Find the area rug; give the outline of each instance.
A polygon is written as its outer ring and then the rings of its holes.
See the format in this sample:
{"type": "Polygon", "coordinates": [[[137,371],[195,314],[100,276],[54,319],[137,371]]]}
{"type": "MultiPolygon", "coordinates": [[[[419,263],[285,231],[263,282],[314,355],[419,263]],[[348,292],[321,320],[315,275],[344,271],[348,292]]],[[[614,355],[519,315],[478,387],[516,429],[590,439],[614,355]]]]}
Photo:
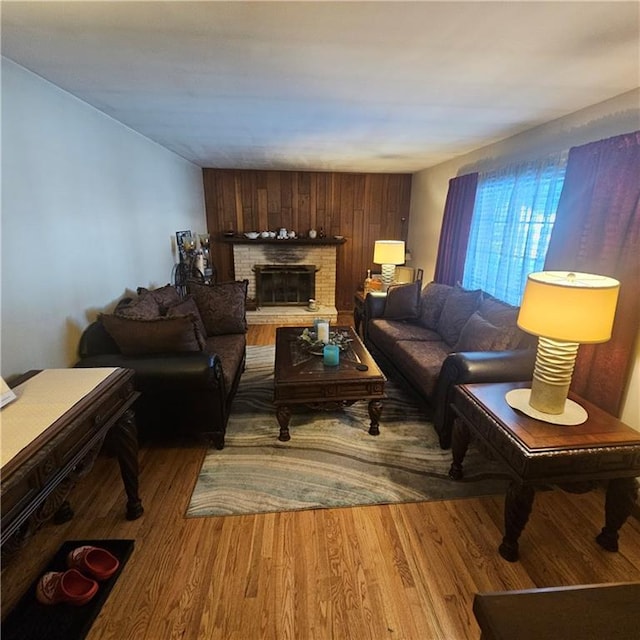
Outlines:
{"type": "Polygon", "coordinates": [[[408,393],[390,381],[386,384],[379,436],[368,435],[369,420],[367,402],[358,402],[349,407],[333,411],[320,411],[301,408],[293,412],[290,424],[291,441],[281,442],[277,439],[279,428],[272,403],[274,346],[248,348],[247,366],[232,408],[223,450],[212,449],[207,452],[187,510],[187,517],[222,516],[323,508],[453,499],[505,493],[508,480],[506,471],[499,463],[489,460],[471,446],[464,461],[465,477],[463,481],[453,481],[447,476],[451,461],[451,451],[440,449],[432,424],[408,393]]]}
{"type": "Polygon", "coordinates": [[[120,565],[116,573],[106,581],[99,583],[99,589],[95,597],[88,603],[82,606],[75,606],[65,603],[54,605],[42,605],[36,600],[35,593],[40,576],[32,583],[27,591],[2,623],[1,632],[1,640],[81,640],[85,638],[122,571],[134,548],[134,540],[111,539],[103,540],[77,540],[64,542],[42,572],[66,570],[66,557],[69,551],[86,544],[106,549],[118,558],[120,565]]]}

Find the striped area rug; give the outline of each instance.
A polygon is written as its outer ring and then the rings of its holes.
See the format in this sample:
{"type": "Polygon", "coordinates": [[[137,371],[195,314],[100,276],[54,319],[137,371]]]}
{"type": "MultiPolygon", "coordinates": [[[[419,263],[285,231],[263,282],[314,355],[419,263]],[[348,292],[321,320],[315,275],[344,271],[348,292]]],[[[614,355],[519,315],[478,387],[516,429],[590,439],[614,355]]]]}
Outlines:
{"type": "Polygon", "coordinates": [[[507,485],[507,474],[497,463],[488,460],[471,446],[465,460],[465,479],[459,483],[447,477],[452,452],[440,449],[432,426],[408,395],[391,382],[387,383],[379,436],[369,436],[367,403],[363,401],[336,411],[314,411],[302,408],[294,412],[290,422],[291,441],[284,443],[277,440],[279,429],[272,403],[274,346],[248,347],[247,368],[242,378],[229,421],[223,450],[210,449],[207,453],[187,510],[187,517],[200,517],[407,502],[454,499],[504,493],[507,485]]]}

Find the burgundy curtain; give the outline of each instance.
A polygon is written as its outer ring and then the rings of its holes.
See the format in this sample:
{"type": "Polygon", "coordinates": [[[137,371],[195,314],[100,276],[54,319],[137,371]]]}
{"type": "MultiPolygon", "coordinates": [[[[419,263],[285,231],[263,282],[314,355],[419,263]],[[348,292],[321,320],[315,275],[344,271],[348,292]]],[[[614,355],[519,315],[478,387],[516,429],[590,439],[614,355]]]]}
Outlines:
{"type": "Polygon", "coordinates": [[[621,285],[612,338],[609,342],[596,345],[581,345],[571,386],[573,391],[616,416],[620,414],[624,389],[634,357],[634,346],[640,322],[640,131],[570,149],[564,185],[545,263],[545,270],[581,271],[615,277],[621,285]]]}
{"type": "Polygon", "coordinates": [[[434,281],[439,283],[453,285],[462,280],[470,228],[473,211],[478,180],[478,173],[473,173],[450,179],[445,206],[443,220],[435,269],[434,281]]]}

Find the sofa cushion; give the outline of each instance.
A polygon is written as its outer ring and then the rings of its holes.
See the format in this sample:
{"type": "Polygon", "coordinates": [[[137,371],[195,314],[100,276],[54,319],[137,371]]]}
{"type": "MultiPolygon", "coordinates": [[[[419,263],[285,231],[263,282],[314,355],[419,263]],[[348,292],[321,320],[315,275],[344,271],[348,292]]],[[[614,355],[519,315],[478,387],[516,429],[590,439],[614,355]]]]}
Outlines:
{"type": "Polygon", "coordinates": [[[192,295],[187,295],[178,302],[167,309],[166,316],[168,317],[181,316],[192,316],[201,335],[205,339],[207,335],[206,327],[203,322],[198,308],[192,295]]]}
{"type": "Polygon", "coordinates": [[[437,330],[440,316],[447,298],[454,288],[452,286],[433,282],[429,282],[424,288],[421,293],[420,300],[420,306],[418,322],[427,329],[437,330]]]}
{"type": "Polygon", "coordinates": [[[504,334],[505,340],[503,349],[535,348],[537,343],[536,337],[521,330],[517,325],[517,319],[519,312],[519,308],[508,304],[495,298],[487,293],[483,293],[483,298],[478,309],[478,311],[483,317],[496,326],[505,327],[510,330],[504,334]]]}
{"type": "Polygon", "coordinates": [[[483,292],[478,311],[483,318],[487,320],[492,324],[499,327],[512,326],[517,326],[517,319],[519,312],[519,307],[513,306],[494,297],[488,294],[483,292]]]}
{"type": "Polygon", "coordinates": [[[246,314],[246,299],[248,287],[248,280],[242,280],[209,285],[193,282],[188,283],[189,291],[193,296],[209,336],[239,333],[245,333],[247,329],[246,314]]]}
{"type": "Polygon", "coordinates": [[[437,332],[427,329],[417,324],[379,318],[369,321],[367,329],[368,333],[367,339],[387,353],[392,353],[398,341],[402,340],[411,341],[441,341],[442,339],[437,332]]]}
{"type": "Polygon", "coordinates": [[[177,304],[181,299],[180,295],[175,287],[170,284],[164,286],[156,289],[150,290],[143,287],[137,287],[137,293],[141,296],[148,293],[154,298],[160,307],[163,315],[168,308],[175,304],[177,304]]]}
{"type": "Polygon", "coordinates": [[[454,345],[457,341],[460,335],[462,329],[471,316],[476,310],[479,304],[482,294],[481,290],[466,290],[461,287],[457,286],[448,295],[439,318],[437,328],[438,332],[449,345],[454,345]]]}
{"type": "Polygon", "coordinates": [[[118,304],[113,314],[124,317],[143,319],[152,319],[162,316],[162,310],[155,297],[148,292],[139,295],[137,298],[126,303],[118,304]]]}
{"type": "Polygon", "coordinates": [[[199,333],[191,316],[161,317],[153,319],[144,319],[124,317],[116,315],[102,314],[100,317],[107,331],[111,335],[123,355],[128,356],[159,353],[201,351],[204,347],[204,342],[200,340],[199,333]]]}
{"type": "Polygon", "coordinates": [[[474,312],[471,316],[460,332],[458,340],[452,350],[457,352],[472,351],[483,351],[502,350],[504,344],[508,342],[510,330],[510,327],[497,327],[481,316],[478,312],[474,312]]]}
{"type": "Polygon", "coordinates": [[[437,380],[444,360],[451,351],[451,347],[442,341],[410,341],[400,340],[393,352],[393,360],[397,363],[402,363],[400,367],[403,374],[408,378],[421,394],[428,398],[433,397],[437,380]]]}
{"type": "Polygon", "coordinates": [[[419,312],[420,294],[420,282],[417,281],[412,283],[392,285],[388,288],[383,316],[388,319],[401,320],[411,320],[417,318],[419,312]]]}

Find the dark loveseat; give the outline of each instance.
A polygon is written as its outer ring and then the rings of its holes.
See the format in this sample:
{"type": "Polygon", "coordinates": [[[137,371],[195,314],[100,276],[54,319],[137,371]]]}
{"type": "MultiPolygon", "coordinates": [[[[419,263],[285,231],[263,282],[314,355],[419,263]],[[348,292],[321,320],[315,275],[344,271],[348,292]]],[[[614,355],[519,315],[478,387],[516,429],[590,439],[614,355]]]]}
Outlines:
{"type": "Polygon", "coordinates": [[[79,346],[79,367],[123,367],[135,370],[134,385],[141,394],[135,405],[136,418],[141,434],[145,437],[185,432],[205,434],[217,449],[222,449],[230,408],[245,366],[246,346],[246,297],[248,281],[207,285],[194,283],[189,286],[189,294],[182,299],[171,285],[154,290],[138,289],[138,297],[121,300],[112,314],[101,314],[82,334],[79,346]]]}
{"type": "Polygon", "coordinates": [[[531,380],[535,357],[535,338],[521,331],[516,324],[518,308],[508,305],[480,291],[470,291],[457,287],[430,282],[421,290],[421,282],[392,286],[387,294],[368,294],[364,306],[364,336],[366,345],[374,357],[391,378],[400,380],[422,399],[432,413],[433,422],[442,448],[450,447],[454,415],[450,407],[451,393],[454,385],[463,383],[531,380]]]}

